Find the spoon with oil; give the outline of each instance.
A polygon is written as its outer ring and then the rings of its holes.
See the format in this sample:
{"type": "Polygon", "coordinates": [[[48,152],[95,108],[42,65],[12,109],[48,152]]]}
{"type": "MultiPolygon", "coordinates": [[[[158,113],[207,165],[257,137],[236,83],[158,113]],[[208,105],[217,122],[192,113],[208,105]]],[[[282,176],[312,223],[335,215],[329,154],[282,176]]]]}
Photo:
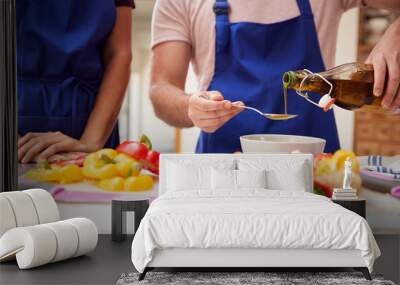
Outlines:
{"type": "Polygon", "coordinates": [[[297,117],[299,115],[289,114],[280,114],[264,113],[258,109],[251,107],[242,105],[234,104],[232,105],[234,106],[246,109],[251,110],[255,112],[268,119],[273,120],[287,120],[292,119],[297,117]]]}
{"type": "Polygon", "coordinates": [[[268,119],[273,120],[287,120],[292,119],[297,117],[299,115],[288,114],[287,111],[287,86],[283,85],[284,108],[284,114],[280,114],[264,113],[261,111],[255,108],[246,106],[240,105],[233,103],[234,106],[241,107],[246,109],[251,110],[263,116],[268,119]]]}

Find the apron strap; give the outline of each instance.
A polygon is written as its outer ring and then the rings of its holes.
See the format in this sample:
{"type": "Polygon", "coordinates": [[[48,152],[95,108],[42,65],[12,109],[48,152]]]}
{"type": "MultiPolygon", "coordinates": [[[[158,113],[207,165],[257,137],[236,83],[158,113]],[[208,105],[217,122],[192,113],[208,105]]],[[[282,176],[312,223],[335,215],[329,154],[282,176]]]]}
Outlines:
{"type": "Polygon", "coordinates": [[[297,4],[299,8],[301,17],[313,17],[313,15],[312,10],[310,5],[309,0],[297,0],[297,4]]]}
{"type": "Polygon", "coordinates": [[[229,12],[229,4],[227,0],[215,0],[214,7],[213,5],[213,10],[216,15],[216,21],[221,22],[229,22],[228,16],[229,12]]]}

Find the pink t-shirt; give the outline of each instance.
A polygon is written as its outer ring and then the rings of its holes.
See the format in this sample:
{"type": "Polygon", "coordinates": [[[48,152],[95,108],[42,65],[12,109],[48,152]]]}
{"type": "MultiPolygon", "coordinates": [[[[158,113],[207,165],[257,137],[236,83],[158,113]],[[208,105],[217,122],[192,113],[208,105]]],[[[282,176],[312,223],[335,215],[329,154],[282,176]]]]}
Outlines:
{"type": "MultiPolygon", "coordinates": [[[[215,15],[213,11],[214,0],[157,0],[153,16],[152,31],[152,47],[167,41],[183,41],[192,46],[192,56],[191,63],[199,81],[199,90],[206,90],[213,77],[215,57],[215,15]]],[[[333,68],[338,27],[342,13],[348,9],[362,5],[362,0],[310,0],[322,55],[326,68],[333,68]]],[[[241,22],[274,23],[296,17],[300,14],[296,0],[228,0],[231,8],[229,16],[230,22],[241,22]]]]}

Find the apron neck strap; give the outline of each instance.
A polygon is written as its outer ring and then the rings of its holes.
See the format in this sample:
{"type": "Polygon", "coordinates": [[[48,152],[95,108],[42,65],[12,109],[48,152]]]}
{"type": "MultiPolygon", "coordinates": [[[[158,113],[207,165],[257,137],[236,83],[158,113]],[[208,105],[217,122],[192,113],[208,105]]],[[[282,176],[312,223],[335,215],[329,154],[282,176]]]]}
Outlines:
{"type": "Polygon", "coordinates": [[[312,17],[312,10],[310,5],[309,0],[296,0],[299,8],[301,17],[312,17]]]}
{"type": "MultiPolygon", "coordinates": [[[[227,22],[229,21],[228,16],[230,7],[228,1],[229,0],[215,0],[214,7],[213,5],[213,10],[216,15],[217,21],[227,22]]],[[[311,17],[313,16],[311,7],[309,1],[310,0],[296,0],[298,6],[302,17],[311,17]]]]}
{"type": "Polygon", "coordinates": [[[227,0],[215,0],[214,7],[213,5],[213,10],[216,15],[216,20],[220,22],[227,22],[229,21],[228,17],[229,11],[229,4],[227,0]]]}

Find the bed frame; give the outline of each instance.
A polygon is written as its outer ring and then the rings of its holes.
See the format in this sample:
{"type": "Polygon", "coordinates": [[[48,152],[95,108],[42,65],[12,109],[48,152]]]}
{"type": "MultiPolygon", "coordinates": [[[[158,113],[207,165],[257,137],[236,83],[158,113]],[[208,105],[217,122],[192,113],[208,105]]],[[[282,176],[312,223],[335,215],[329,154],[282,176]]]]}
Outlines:
{"type": "Polygon", "coordinates": [[[153,259],[139,276],[139,280],[144,280],[146,273],[156,268],[199,268],[206,269],[211,272],[215,268],[228,268],[241,272],[255,268],[259,269],[284,268],[290,270],[290,268],[329,268],[331,269],[340,267],[353,268],[354,270],[361,271],[367,280],[372,279],[359,250],[342,250],[298,249],[239,249],[235,248],[219,249],[196,249],[170,248],[172,249],[156,250],[154,253],[153,259]]]}
{"type": "MultiPolygon", "coordinates": [[[[139,280],[143,280],[147,272],[157,268],[200,268],[210,270],[221,268],[229,268],[235,271],[244,271],[252,269],[279,268],[339,268],[348,267],[362,272],[367,281],[372,279],[359,250],[340,250],[318,249],[259,249],[221,248],[217,249],[213,248],[208,249],[186,248],[171,248],[169,249],[156,250],[152,260],[145,269],[139,276],[139,280]]],[[[208,154],[168,154],[166,155],[161,155],[160,166],[160,173],[165,174],[160,176],[159,194],[163,194],[165,190],[167,169],[166,165],[168,161],[187,159],[206,159],[210,161],[223,159],[252,158],[282,159],[293,158],[304,160],[308,170],[307,191],[312,192],[313,164],[313,157],[309,154],[208,154]]]]}

